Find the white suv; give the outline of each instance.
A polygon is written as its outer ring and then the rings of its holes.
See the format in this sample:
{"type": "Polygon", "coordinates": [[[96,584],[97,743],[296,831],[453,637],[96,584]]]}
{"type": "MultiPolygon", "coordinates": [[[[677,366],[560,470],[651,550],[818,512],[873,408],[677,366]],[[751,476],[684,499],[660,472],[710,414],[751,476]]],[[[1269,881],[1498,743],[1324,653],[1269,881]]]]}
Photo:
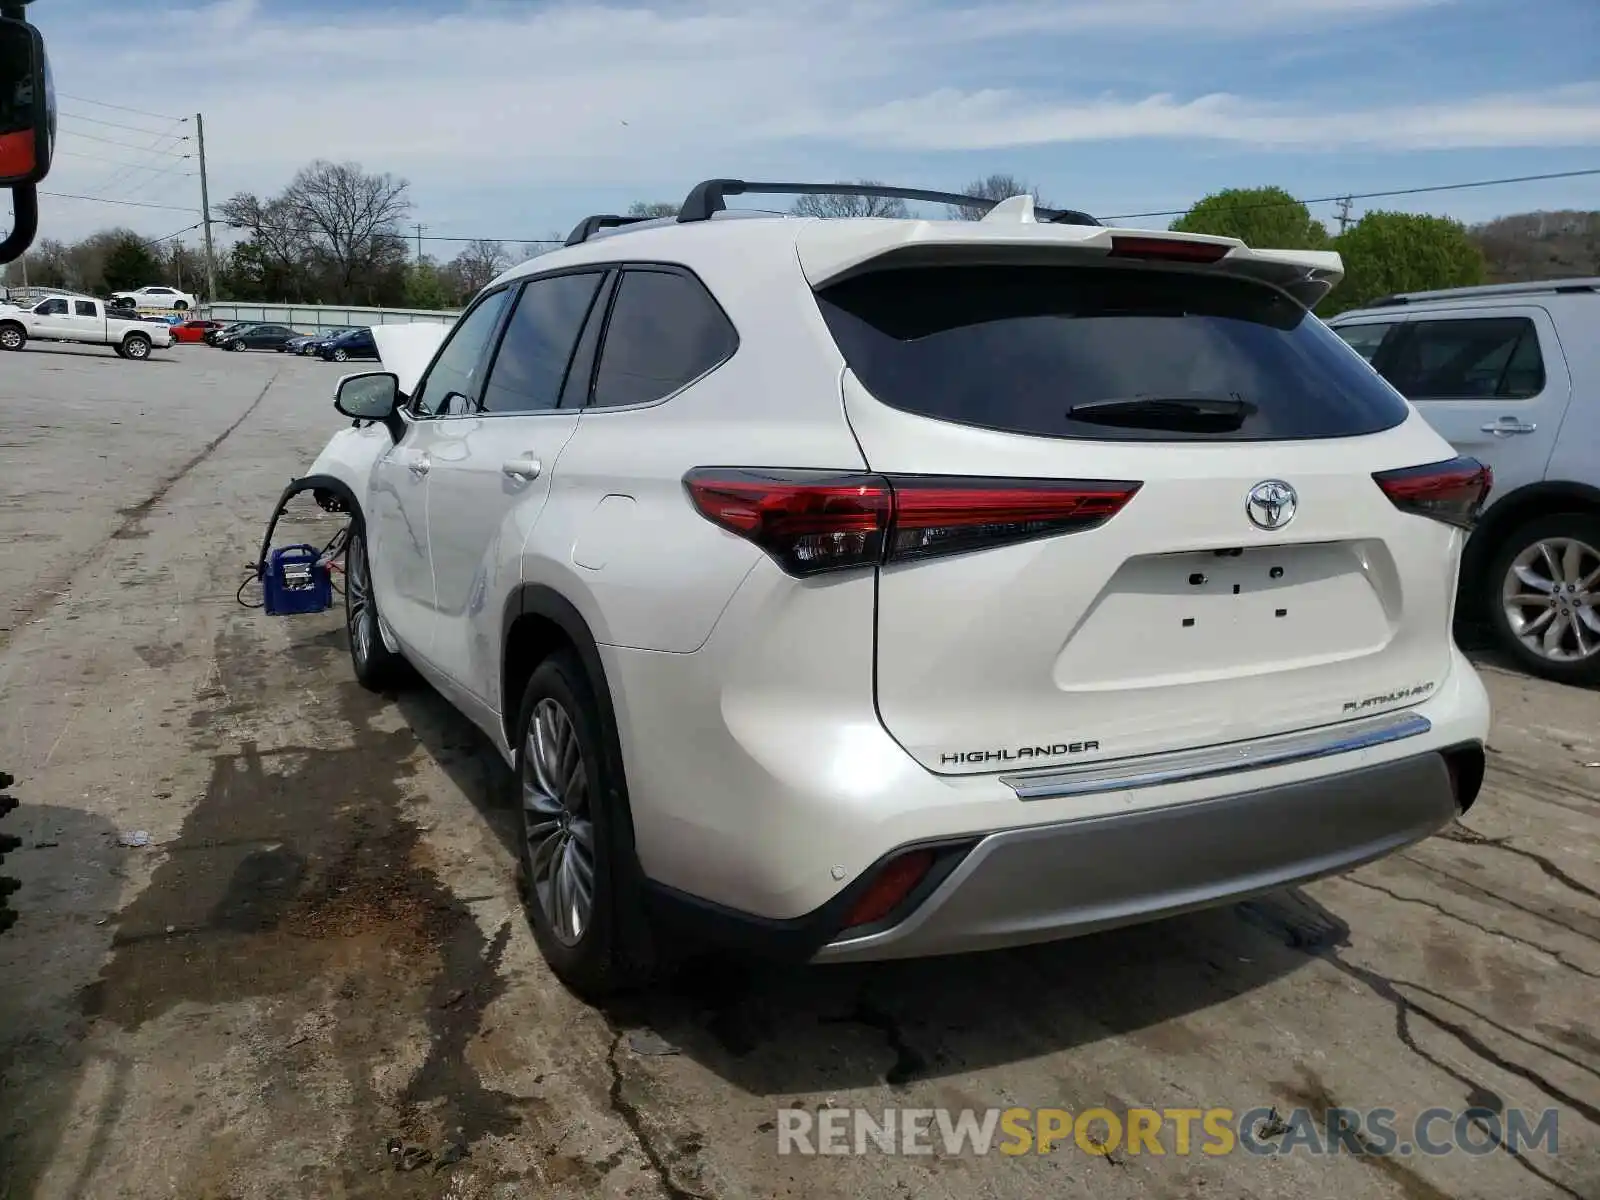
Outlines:
{"type": "Polygon", "coordinates": [[[1452,599],[1464,534],[1489,484],[1307,309],[1341,275],[1337,254],[1252,250],[1231,239],[1111,229],[1013,197],[976,222],[731,216],[724,194],[800,189],[719,179],[696,187],[676,220],[588,219],[560,250],[504,273],[471,304],[415,383],[413,366],[343,378],[337,407],[353,419],[313,468],[328,503],[353,513],[346,602],[355,672],[370,687],[390,686],[409,662],[493,739],[520,781],[524,880],[537,940],[559,976],[590,995],[638,977],[661,930],[822,962],[923,955],[1045,940],[1203,907],[1354,867],[1435,832],[1477,798],[1490,713],[1483,686],[1450,637],[1452,599]]]}
{"type": "Polygon", "coordinates": [[[1600,684],[1600,444],[1600,279],[1565,279],[1401,294],[1334,318],[1331,325],[1401,391],[1459,452],[1476,456],[1494,471],[1495,489],[1462,557],[1463,609],[1486,620],[1502,646],[1533,673],[1565,683],[1600,684]]]}

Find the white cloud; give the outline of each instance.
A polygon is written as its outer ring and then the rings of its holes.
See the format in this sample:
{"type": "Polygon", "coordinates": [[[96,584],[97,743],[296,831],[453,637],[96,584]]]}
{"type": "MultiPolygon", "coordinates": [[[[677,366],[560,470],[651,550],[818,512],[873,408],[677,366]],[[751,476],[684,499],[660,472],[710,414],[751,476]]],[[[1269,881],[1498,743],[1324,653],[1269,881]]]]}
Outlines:
{"type": "MultiPolygon", "coordinates": [[[[1590,87],[1444,103],[1362,109],[1333,110],[1248,94],[1253,49],[1263,38],[1323,38],[1414,10],[1446,7],[1455,0],[1152,0],[873,0],[851,5],[829,0],[624,0],[546,4],[469,4],[459,11],[277,7],[251,0],[230,0],[182,8],[77,2],[73,6],[41,5],[34,16],[50,39],[59,87],[67,93],[162,111],[205,113],[214,202],[238,190],[274,191],[311,157],[350,159],[413,179],[418,194],[498,195],[500,213],[517,189],[638,189],[649,181],[789,169],[855,154],[968,151],[1074,142],[1165,138],[1274,147],[1463,147],[1592,144],[1600,140],[1600,94],[1590,87]],[[1204,53],[1238,61],[1239,94],[1178,93],[1199,44],[1204,53]],[[1084,95],[1071,82],[1114,59],[1122,76],[1151,79],[1150,94],[1084,95]],[[1063,81],[1047,93],[1020,90],[1014,68],[1044,64],[1063,81]]],[[[122,173],[92,159],[137,158],[150,139],[66,117],[62,127],[62,156],[47,188],[90,192],[112,180],[130,199],[193,206],[194,181],[177,174],[122,173]],[[97,133],[128,144],[122,149],[89,139],[97,133]]],[[[126,216],[141,228],[182,223],[183,214],[81,205],[85,227],[126,216]]],[[[63,99],[65,113],[116,119],[117,114],[63,99]]]]}
{"type": "Polygon", "coordinates": [[[817,112],[774,125],[771,134],[835,139],[868,146],[895,146],[924,151],[982,150],[1062,143],[1135,139],[1171,139],[1241,143],[1259,146],[1325,149],[1375,148],[1395,150],[1584,145],[1600,144],[1600,86],[1582,85],[1535,93],[1484,96],[1443,104],[1334,111],[1255,100],[1230,94],[1211,94],[1184,101],[1163,93],[1132,100],[1104,99],[1058,102],[1005,90],[966,92],[941,90],[851,113],[817,112]]]}

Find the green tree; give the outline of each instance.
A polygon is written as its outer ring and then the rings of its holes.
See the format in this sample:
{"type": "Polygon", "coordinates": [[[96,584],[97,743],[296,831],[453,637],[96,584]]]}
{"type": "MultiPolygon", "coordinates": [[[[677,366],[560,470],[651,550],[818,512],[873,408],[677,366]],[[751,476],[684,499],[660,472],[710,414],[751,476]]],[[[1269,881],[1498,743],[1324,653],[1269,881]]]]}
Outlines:
{"type": "Polygon", "coordinates": [[[447,309],[454,306],[456,299],[437,265],[430,259],[408,265],[406,272],[404,302],[409,307],[423,309],[447,309]]]}
{"type": "Polygon", "coordinates": [[[1370,211],[1333,243],[1342,258],[1346,276],[1317,309],[1320,315],[1328,316],[1392,293],[1482,284],[1485,278],[1485,261],[1482,251],[1459,222],[1447,218],[1409,213],[1370,211]]]}
{"type": "Polygon", "coordinates": [[[1178,232],[1238,238],[1250,247],[1278,249],[1327,249],[1330,243],[1325,226],[1312,218],[1306,206],[1280,187],[1267,187],[1226,189],[1205,197],[1186,214],[1172,223],[1171,230],[1178,232]]]}
{"type": "Polygon", "coordinates": [[[110,291],[132,290],[161,281],[161,264],[149,247],[142,239],[130,235],[119,238],[111,248],[105,261],[104,276],[106,286],[110,291]]]}
{"type": "Polygon", "coordinates": [[[673,202],[660,201],[654,202],[638,201],[631,204],[626,215],[631,217],[648,218],[676,217],[680,210],[680,204],[673,202]]]}

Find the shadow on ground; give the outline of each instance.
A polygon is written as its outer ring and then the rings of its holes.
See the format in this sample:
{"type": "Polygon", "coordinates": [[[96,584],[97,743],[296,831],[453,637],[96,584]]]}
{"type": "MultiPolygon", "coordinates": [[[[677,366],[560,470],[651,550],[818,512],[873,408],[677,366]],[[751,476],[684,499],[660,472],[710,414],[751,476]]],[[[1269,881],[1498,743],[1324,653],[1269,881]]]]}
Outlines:
{"type": "Polygon", "coordinates": [[[21,777],[9,791],[24,803],[4,820],[4,831],[23,838],[24,846],[6,857],[5,870],[24,884],[11,900],[20,917],[12,929],[0,935],[0,1196],[31,1196],[33,1167],[48,1160],[70,1111],[88,1057],[83,1042],[84,1021],[73,1004],[76,981],[95,975],[113,936],[102,915],[115,907],[128,856],[148,852],[117,846],[117,831],[104,820],[74,808],[26,804],[29,780],[21,777]]]}
{"type": "MultiPolygon", "coordinates": [[[[1158,1026],[1248,992],[1307,964],[1307,950],[1344,941],[1349,927],[1296,890],[1235,907],[1044,946],[939,959],[820,967],[776,965],[728,955],[699,955],[668,972],[650,989],[612,1004],[608,1015],[620,1026],[648,1025],[683,1052],[745,1092],[774,1096],[951,1075],[1009,1063],[1158,1026]]],[[[423,747],[467,795],[514,858],[518,835],[510,774],[487,738],[429,688],[417,687],[398,696],[399,707],[423,747]]]]}

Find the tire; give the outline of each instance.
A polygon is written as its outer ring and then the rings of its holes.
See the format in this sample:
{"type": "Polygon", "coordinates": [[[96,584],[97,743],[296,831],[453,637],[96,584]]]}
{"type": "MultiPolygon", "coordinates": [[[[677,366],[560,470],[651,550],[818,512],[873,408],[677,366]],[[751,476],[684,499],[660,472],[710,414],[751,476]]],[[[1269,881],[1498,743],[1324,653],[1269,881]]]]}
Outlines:
{"type": "Polygon", "coordinates": [[[246,349],[245,345],[242,341],[236,340],[227,344],[227,349],[232,352],[242,352],[246,349]]]}
{"type": "Polygon", "coordinates": [[[133,333],[128,335],[123,339],[118,348],[123,357],[138,361],[142,361],[149,358],[152,345],[150,338],[144,334],[133,333]]]}
{"type": "MultiPolygon", "coordinates": [[[[6,931],[15,921],[17,915],[10,902],[10,897],[21,884],[14,877],[0,876],[0,932],[6,931]]],[[[6,816],[18,806],[16,799],[4,793],[14,782],[13,776],[0,771],[0,817],[6,816]]],[[[0,861],[12,851],[21,848],[22,840],[12,834],[0,833],[0,861]]]]}
{"type": "Polygon", "coordinates": [[[372,594],[370,564],[367,557],[364,527],[357,521],[352,527],[345,553],[345,618],[353,671],[358,682],[370,691],[390,691],[406,682],[409,676],[409,666],[401,654],[389,650],[383,640],[378,621],[378,611],[372,594]]]}
{"type": "Polygon", "coordinates": [[[344,362],[348,360],[348,353],[344,348],[339,348],[332,351],[332,360],[336,362],[344,362]]]}
{"type": "Polygon", "coordinates": [[[180,312],[188,310],[189,305],[186,301],[178,300],[173,305],[173,309],[180,312]]]}
{"type": "Polygon", "coordinates": [[[562,649],[544,660],[534,671],[523,694],[518,720],[514,779],[521,834],[519,841],[519,885],[535,938],[550,968],[565,985],[587,1000],[598,1001],[644,982],[651,972],[651,954],[643,943],[644,917],[633,875],[625,796],[605,751],[606,731],[586,673],[574,653],[562,649]],[[584,874],[589,881],[587,913],[582,902],[584,874]]]}
{"type": "Polygon", "coordinates": [[[20,351],[25,345],[27,341],[27,334],[23,327],[15,323],[7,323],[0,326],[0,350],[9,351],[20,351]]]}
{"type": "Polygon", "coordinates": [[[1542,516],[1511,531],[1490,556],[1481,591],[1484,608],[1498,645],[1530,673],[1549,680],[1576,685],[1600,685],[1600,514],[1571,513],[1542,516]]]}

